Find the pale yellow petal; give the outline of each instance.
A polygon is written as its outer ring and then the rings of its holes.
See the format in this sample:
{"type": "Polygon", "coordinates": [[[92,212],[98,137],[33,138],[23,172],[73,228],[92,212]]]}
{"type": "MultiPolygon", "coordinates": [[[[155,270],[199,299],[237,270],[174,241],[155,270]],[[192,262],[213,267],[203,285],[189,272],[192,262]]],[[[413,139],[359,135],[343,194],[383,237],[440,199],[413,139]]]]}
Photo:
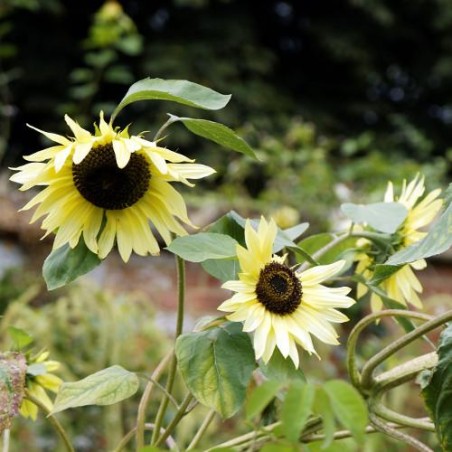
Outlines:
{"type": "Polygon", "coordinates": [[[302,283],[303,287],[315,285],[327,280],[336,275],[341,271],[345,264],[345,260],[341,260],[334,263],[327,265],[321,265],[313,267],[299,274],[299,277],[302,283]]]}

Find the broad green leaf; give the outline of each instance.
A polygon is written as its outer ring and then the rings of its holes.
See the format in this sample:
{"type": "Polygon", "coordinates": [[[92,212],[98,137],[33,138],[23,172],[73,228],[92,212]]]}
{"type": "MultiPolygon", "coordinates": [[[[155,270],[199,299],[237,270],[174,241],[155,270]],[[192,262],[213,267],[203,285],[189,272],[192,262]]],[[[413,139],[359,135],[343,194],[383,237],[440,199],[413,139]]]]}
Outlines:
{"type": "Polygon", "coordinates": [[[210,408],[214,409],[224,418],[228,418],[235,414],[241,407],[245,400],[246,390],[255,366],[254,351],[249,336],[241,331],[241,324],[234,322],[228,322],[216,328],[200,332],[184,334],[177,339],[176,346],[176,353],[179,369],[186,385],[198,401],[210,408]]]}
{"type": "Polygon", "coordinates": [[[43,276],[46,282],[48,290],[52,290],[63,286],[71,282],[90,271],[102,262],[97,255],[89,250],[81,238],[76,247],[72,250],[68,244],[52,251],[46,259],[43,265],[43,276]]]}
{"type": "Polygon", "coordinates": [[[201,265],[205,271],[223,283],[227,281],[234,280],[238,279],[238,273],[240,269],[239,263],[237,259],[209,259],[202,262],[201,265]]]}
{"type": "MultiPolygon", "coordinates": [[[[358,451],[356,443],[353,442],[353,439],[347,438],[346,439],[336,440],[331,444],[329,446],[325,447],[322,442],[318,441],[309,443],[307,451],[311,452],[361,452],[364,450],[360,448],[358,451]]],[[[373,451],[378,449],[371,448],[372,452],[373,451]]]]}
{"type": "Polygon", "coordinates": [[[388,278],[397,272],[400,268],[400,266],[396,266],[381,264],[376,264],[375,269],[371,279],[368,284],[378,285],[386,279],[388,278]]]}
{"type": "Polygon", "coordinates": [[[359,392],[350,384],[342,380],[330,380],[323,385],[323,388],[328,395],[334,412],[337,419],[346,429],[350,430],[353,436],[358,443],[363,443],[365,436],[365,430],[368,420],[368,414],[366,404],[359,392]]]}
{"type": "Polygon", "coordinates": [[[363,205],[348,203],[342,204],[341,209],[353,222],[361,224],[364,223],[379,231],[391,234],[395,232],[406,218],[408,211],[406,207],[402,204],[397,202],[382,202],[378,203],[363,205]]]}
{"type": "Polygon", "coordinates": [[[252,420],[256,416],[261,413],[277,394],[282,385],[281,381],[269,380],[258,386],[254,389],[248,397],[245,404],[245,411],[247,420],[252,420]]]}
{"type": "Polygon", "coordinates": [[[23,354],[16,352],[8,352],[4,353],[0,353],[0,435],[6,429],[10,429],[12,418],[18,414],[24,394],[26,371],[26,361],[23,354]]]}
{"type": "Polygon", "coordinates": [[[201,109],[212,110],[219,110],[226,106],[232,96],[224,95],[204,86],[185,80],[170,80],[146,78],[136,82],[129,89],[124,97],[116,108],[112,116],[112,121],[124,107],[134,102],[148,100],[159,100],[170,101],[201,109]]]}
{"type": "Polygon", "coordinates": [[[299,452],[300,449],[295,445],[284,444],[280,442],[275,443],[265,444],[261,449],[260,447],[260,452],[299,452]]]}
{"type": "Polygon", "coordinates": [[[437,351],[439,359],[437,366],[431,373],[429,383],[422,389],[422,394],[435,426],[440,444],[445,452],[452,450],[452,322],[443,331],[440,337],[439,346],[437,351]]]}
{"type": "Polygon", "coordinates": [[[118,365],[114,365],[93,374],[81,380],[74,382],[64,382],[61,386],[54,403],[52,414],[71,408],[89,405],[110,405],[121,401],[135,394],[139,387],[139,381],[137,375],[125,369],[118,365]]]}
{"type": "Polygon", "coordinates": [[[315,393],[315,388],[313,385],[299,381],[295,381],[289,386],[281,408],[281,414],[282,430],[286,438],[292,442],[298,442],[300,434],[308,419],[308,418],[312,411],[315,393]]]}
{"type": "Polygon", "coordinates": [[[211,232],[223,234],[227,235],[233,238],[240,244],[243,246],[245,245],[244,232],[244,223],[246,221],[235,212],[235,211],[231,211],[226,214],[211,224],[206,227],[206,232],[211,232]],[[239,221],[243,221],[243,224],[239,223],[239,221]]]}
{"type": "Polygon", "coordinates": [[[234,257],[236,254],[236,248],[237,242],[232,238],[223,234],[202,232],[197,234],[179,237],[173,240],[167,248],[169,251],[190,262],[202,262],[209,259],[222,259],[234,257]]]}
{"type": "Polygon", "coordinates": [[[17,328],[13,326],[8,326],[7,330],[10,336],[13,341],[15,348],[19,349],[19,350],[24,348],[32,342],[33,340],[32,336],[31,336],[25,331],[19,328],[17,328]]]}
{"type": "MultiPolygon", "coordinates": [[[[207,120],[182,117],[177,120],[181,121],[188,130],[197,135],[212,141],[226,148],[228,148],[256,159],[257,158],[253,150],[244,139],[239,136],[230,128],[222,124],[207,120]]],[[[173,119],[177,117],[172,115],[173,119]]]]}
{"type": "Polygon", "coordinates": [[[316,390],[314,405],[314,412],[322,417],[322,423],[323,431],[325,438],[322,444],[322,448],[326,448],[330,446],[333,440],[336,427],[336,423],[334,417],[334,412],[333,412],[329,398],[327,394],[322,387],[318,387],[316,390]]]}
{"type": "Polygon", "coordinates": [[[259,366],[263,374],[269,379],[278,381],[284,383],[294,380],[307,381],[301,369],[295,367],[293,361],[289,358],[284,358],[280,352],[276,347],[268,363],[260,362],[259,366]]]}
{"type": "Polygon", "coordinates": [[[420,241],[406,248],[401,250],[389,258],[385,264],[392,265],[397,265],[409,263],[421,259],[425,259],[432,256],[440,254],[448,250],[452,245],[452,203],[451,203],[425,237],[420,241]]]}

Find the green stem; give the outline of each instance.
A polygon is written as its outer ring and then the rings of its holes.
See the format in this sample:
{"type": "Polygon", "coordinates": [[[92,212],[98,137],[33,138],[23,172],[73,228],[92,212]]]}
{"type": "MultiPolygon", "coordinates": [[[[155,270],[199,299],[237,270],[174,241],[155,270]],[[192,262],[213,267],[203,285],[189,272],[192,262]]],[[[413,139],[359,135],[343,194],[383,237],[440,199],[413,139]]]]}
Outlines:
{"type": "Polygon", "coordinates": [[[372,412],[384,419],[401,425],[405,427],[409,427],[428,431],[435,432],[435,425],[431,422],[426,422],[425,418],[419,419],[414,418],[396,412],[386,407],[380,403],[377,403],[372,405],[372,412]]]}
{"type": "Polygon", "coordinates": [[[10,429],[5,429],[3,432],[3,441],[2,452],[7,452],[9,451],[10,435],[10,429]]]}
{"type": "Polygon", "coordinates": [[[41,409],[47,414],[47,418],[58,433],[64,444],[67,451],[72,452],[76,452],[71,444],[67,434],[62,426],[56,418],[52,415],[50,410],[41,401],[41,400],[35,397],[26,389],[25,394],[26,398],[36,405],[41,409]]]}
{"type": "Polygon", "coordinates": [[[371,413],[369,415],[371,423],[375,426],[376,429],[385,434],[401,441],[405,444],[407,444],[418,450],[422,452],[433,452],[433,450],[428,447],[424,444],[413,437],[405,433],[398,431],[389,424],[384,422],[380,419],[375,414],[371,413]]]}
{"type": "Polygon", "coordinates": [[[437,317],[426,322],[412,331],[406,334],[389,345],[375,355],[367,361],[362,370],[361,385],[364,390],[370,388],[373,382],[372,374],[375,368],[382,362],[390,356],[416,339],[424,335],[434,329],[444,324],[452,319],[452,310],[451,310],[437,317]]]}
{"type": "Polygon", "coordinates": [[[394,310],[390,309],[368,315],[359,321],[352,330],[349,336],[347,344],[347,366],[349,375],[352,383],[355,387],[360,388],[361,384],[361,376],[358,370],[356,359],[356,348],[359,336],[364,329],[375,321],[382,317],[397,316],[416,318],[421,320],[428,321],[432,317],[422,313],[404,310],[394,310]]]}
{"type": "Polygon", "coordinates": [[[182,418],[187,414],[187,410],[188,406],[193,399],[193,396],[189,393],[182,402],[179,408],[174,417],[167,427],[163,433],[158,439],[155,444],[155,446],[159,446],[172,432],[182,418]]]}
{"type": "Polygon", "coordinates": [[[153,139],[154,142],[158,141],[164,130],[168,127],[173,123],[178,121],[179,119],[178,117],[173,115],[169,115],[169,119],[162,125],[155,135],[153,139]]]}
{"type": "MultiPolygon", "coordinates": [[[[135,427],[131,430],[122,438],[120,442],[113,451],[114,452],[121,452],[128,443],[129,443],[136,433],[137,428],[135,427]]],[[[178,450],[177,445],[173,438],[169,437],[166,441],[168,447],[172,450],[178,450]]],[[[144,425],[144,429],[147,430],[153,430],[154,428],[154,424],[149,423],[145,423],[144,425]]]]}
{"type": "Polygon", "coordinates": [[[209,426],[211,422],[214,418],[216,414],[215,410],[211,409],[208,413],[203,422],[190,443],[188,446],[186,450],[187,452],[195,448],[209,426]]]}
{"type": "MultiPolygon", "coordinates": [[[[183,259],[176,255],[177,269],[178,299],[175,340],[182,334],[183,328],[184,313],[185,293],[185,263],[183,259]]],[[[155,423],[156,427],[153,432],[151,443],[153,446],[157,442],[158,436],[169,401],[168,393],[171,395],[174,384],[177,368],[177,360],[174,353],[171,363],[166,387],[167,393],[162,399],[156,418],[155,423]]]]}
{"type": "Polygon", "coordinates": [[[137,451],[144,447],[144,438],[145,424],[146,410],[149,403],[152,391],[154,387],[155,383],[160,377],[167,365],[173,354],[172,349],[161,361],[153,373],[150,380],[147,384],[144,391],[139,404],[137,416],[137,424],[134,430],[136,438],[136,443],[137,451]]]}

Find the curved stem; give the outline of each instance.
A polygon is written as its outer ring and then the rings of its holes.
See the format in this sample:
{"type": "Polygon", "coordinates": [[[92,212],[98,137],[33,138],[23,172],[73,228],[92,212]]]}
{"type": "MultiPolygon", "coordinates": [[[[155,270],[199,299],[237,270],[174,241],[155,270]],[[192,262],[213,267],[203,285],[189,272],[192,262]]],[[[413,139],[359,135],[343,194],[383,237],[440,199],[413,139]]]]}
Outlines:
{"type": "Polygon", "coordinates": [[[414,428],[428,431],[435,432],[435,425],[431,422],[426,421],[425,418],[419,419],[414,418],[396,412],[386,407],[380,403],[375,403],[377,404],[373,404],[372,411],[374,413],[385,420],[390,421],[405,427],[410,427],[414,428]]]}
{"type": "Polygon", "coordinates": [[[137,450],[144,447],[144,438],[145,424],[146,410],[149,403],[150,397],[156,381],[158,380],[166,367],[173,354],[173,351],[170,351],[161,361],[153,373],[150,380],[147,384],[144,391],[139,404],[137,418],[137,423],[136,427],[133,431],[136,437],[136,444],[137,450]]]}
{"type": "Polygon", "coordinates": [[[216,414],[215,410],[211,409],[208,413],[203,422],[190,443],[187,448],[186,450],[187,452],[195,448],[199,442],[205,432],[214,418],[216,414]]]}
{"type": "Polygon", "coordinates": [[[47,418],[51,423],[60,436],[64,444],[67,451],[71,452],[75,452],[73,447],[66,432],[58,420],[52,415],[50,410],[48,409],[46,405],[41,402],[41,400],[35,397],[26,389],[25,394],[26,398],[36,405],[41,409],[47,414],[47,418]]]}
{"type": "MultiPolygon", "coordinates": [[[[176,255],[177,269],[178,299],[177,316],[175,340],[182,334],[183,329],[185,294],[185,263],[183,259],[176,255]]],[[[167,392],[161,401],[161,403],[156,417],[155,424],[156,427],[153,432],[151,443],[153,446],[157,442],[158,436],[169,401],[168,393],[171,395],[174,384],[177,368],[177,360],[174,353],[171,363],[166,388],[167,392]]]]}
{"type": "Polygon", "coordinates": [[[171,125],[173,123],[178,121],[180,119],[179,118],[173,115],[169,115],[169,119],[162,125],[155,135],[153,139],[155,142],[159,139],[165,129],[171,125]]]}
{"type": "Polygon", "coordinates": [[[452,310],[451,310],[443,314],[428,321],[414,330],[406,334],[389,345],[375,355],[367,361],[362,370],[361,385],[363,389],[368,389],[372,384],[373,379],[372,374],[375,368],[382,362],[390,356],[416,339],[451,320],[452,320],[452,310]]]}
{"type": "MultiPolygon", "coordinates": [[[[121,452],[123,449],[135,435],[137,428],[138,427],[135,427],[127,433],[121,440],[120,442],[113,451],[114,452],[121,452]]],[[[175,441],[172,437],[168,437],[166,441],[167,444],[170,449],[178,449],[175,441]]],[[[147,430],[153,430],[154,428],[154,424],[149,423],[145,423],[144,425],[144,429],[147,430]]]]}
{"type": "Polygon", "coordinates": [[[398,431],[390,425],[380,419],[375,414],[371,413],[369,415],[371,423],[375,426],[376,429],[385,434],[401,441],[405,443],[422,452],[433,452],[433,450],[415,438],[405,433],[398,431]]]}
{"type": "Polygon", "coordinates": [[[154,445],[159,446],[171,433],[185,414],[186,414],[188,406],[193,399],[193,396],[190,394],[188,394],[183,401],[180,406],[174,417],[162,434],[158,439],[154,445]]]}
{"type": "Polygon", "coordinates": [[[350,333],[347,344],[347,366],[349,375],[352,383],[355,387],[360,388],[361,384],[361,378],[356,361],[356,348],[359,336],[364,329],[378,319],[382,317],[396,316],[409,317],[427,321],[431,319],[431,316],[421,313],[403,310],[397,310],[391,309],[368,315],[357,323],[350,333]]]}

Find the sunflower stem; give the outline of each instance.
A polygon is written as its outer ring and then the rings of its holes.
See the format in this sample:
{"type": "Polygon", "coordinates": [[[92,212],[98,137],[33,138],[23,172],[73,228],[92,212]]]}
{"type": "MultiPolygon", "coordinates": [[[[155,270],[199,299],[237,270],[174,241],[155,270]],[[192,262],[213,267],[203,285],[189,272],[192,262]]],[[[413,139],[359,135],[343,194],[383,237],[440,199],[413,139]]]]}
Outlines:
{"type": "Polygon", "coordinates": [[[214,418],[216,414],[215,410],[211,409],[208,413],[203,422],[190,443],[187,448],[186,451],[188,452],[196,447],[212,421],[214,418]]]}
{"type": "Polygon", "coordinates": [[[160,377],[167,365],[173,354],[172,349],[161,361],[154,371],[149,381],[146,386],[140,401],[138,409],[136,430],[135,428],[133,431],[136,437],[136,446],[137,450],[144,447],[144,439],[145,425],[146,410],[150,400],[151,394],[156,382],[160,377]]]}
{"type": "Polygon", "coordinates": [[[414,318],[426,321],[431,320],[431,316],[413,311],[391,309],[371,314],[359,321],[352,330],[349,336],[347,346],[347,368],[352,384],[356,387],[361,390],[361,382],[362,378],[358,369],[356,359],[356,348],[360,334],[365,328],[382,317],[388,317],[397,316],[414,318]]]}
{"type": "Polygon", "coordinates": [[[165,129],[171,125],[172,123],[177,122],[179,118],[175,116],[171,115],[169,115],[169,119],[162,125],[155,135],[153,139],[154,142],[156,142],[160,137],[165,129]]]}
{"type": "MultiPolygon", "coordinates": [[[[185,293],[185,261],[176,255],[177,271],[178,303],[177,308],[177,320],[176,324],[175,341],[182,334],[183,328],[184,313],[185,293]]],[[[177,360],[175,354],[173,354],[172,358],[166,387],[167,393],[162,399],[157,414],[155,422],[155,427],[150,444],[155,445],[158,439],[158,436],[169,401],[168,393],[171,395],[174,384],[177,368],[177,360]]]]}
{"type": "Polygon", "coordinates": [[[10,437],[10,429],[5,429],[3,432],[3,441],[2,452],[7,452],[9,451],[10,437]]]}
{"type": "MultiPolygon", "coordinates": [[[[134,427],[123,437],[119,443],[112,452],[121,452],[128,443],[129,443],[136,433],[137,427],[134,427]]],[[[166,442],[168,447],[172,450],[179,450],[175,441],[172,437],[168,437],[166,442]]],[[[154,428],[154,424],[149,423],[145,423],[144,425],[144,429],[147,430],[153,430],[154,428]]]]}
{"type": "Polygon", "coordinates": [[[25,391],[25,397],[40,408],[47,414],[47,418],[58,433],[64,444],[67,451],[70,452],[76,452],[72,445],[66,432],[60,423],[55,416],[51,414],[51,412],[46,405],[42,403],[40,399],[33,396],[27,388],[25,391]]]}

